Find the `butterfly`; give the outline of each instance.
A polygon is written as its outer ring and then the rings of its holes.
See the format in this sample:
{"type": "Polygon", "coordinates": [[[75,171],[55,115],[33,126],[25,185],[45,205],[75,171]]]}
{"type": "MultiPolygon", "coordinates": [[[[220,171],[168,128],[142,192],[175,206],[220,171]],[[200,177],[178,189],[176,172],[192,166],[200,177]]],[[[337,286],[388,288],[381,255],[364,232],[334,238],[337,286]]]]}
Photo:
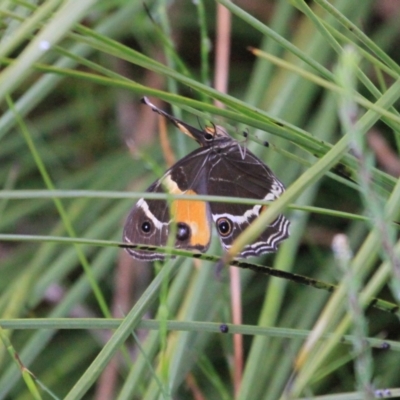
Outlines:
{"type": "MultiPolygon", "coordinates": [[[[284,192],[284,186],[264,163],[247,149],[244,148],[221,127],[216,125],[200,130],[168,114],[154,105],[146,97],[141,100],[156,112],[165,117],[183,132],[195,140],[201,146],[183,158],[166,171],[164,175],[153,183],[146,191],[152,193],[165,193],[174,194],[228,196],[274,201],[284,192]]],[[[130,212],[126,221],[123,233],[123,240],[128,245],[126,248],[130,255],[137,259],[151,261],[164,259],[166,254],[155,251],[144,251],[143,246],[166,246],[171,232],[175,236],[172,242],[176,248],[204,252],[209,248],[212,235],[212,223],[214,223],[223,248],[229,249],[237,236],[253,222],[267,206],[180,199],[169,200],[148,200],[141,197],[130,212]]],[[[276,251],[279,244],[289,236],[290,221],[283,215],[279,215],[261,234],[254,242],[245,246],[237,257],[244,258],[276,251]]]]}

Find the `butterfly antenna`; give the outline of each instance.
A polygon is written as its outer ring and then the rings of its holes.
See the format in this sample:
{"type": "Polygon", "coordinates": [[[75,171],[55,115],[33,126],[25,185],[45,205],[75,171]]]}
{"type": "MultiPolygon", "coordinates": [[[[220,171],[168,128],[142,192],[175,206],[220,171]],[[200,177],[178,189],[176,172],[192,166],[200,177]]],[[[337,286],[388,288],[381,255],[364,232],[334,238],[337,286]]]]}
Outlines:
{"type": "Polygon", "coordinates": [[[213,122],[211,122],[211,123],[213,127],[215,132],[217,132],[217,125],[213,122]]]}
{"type": "Polygon", "coordinates": [[[213,142],[217,133],[217,125],[213,122],[210,123],[212,124],[215,134],[213,136],[213,140],[212,138],[213,142]]]}
{"type": "Polygon", "coordinates": [[[243,135],[245,139],[244,142],[244,147],[240,146],[240,143],[239,145],[242,150],[241,151],[242,156],[243,160],[245,158],[248,144],[248,138],[249,134],[248,130],[244,130],[246,131],[243,131],[243,135]],[[242,155],[242,151],[243,149],[243,153],[242,155]]]}
{"type": "Polygon", "coordinates": [[[236,142],[237,145],[240,153],[241,155],[242,160],[245,159],[246,153],[246,147],[242,147],[239,142],[236,142]]]}
{"type": "Polygon", "coordinates": [[[201,122],[198,116],[196,116],[196,118],[198,122],[199,127],[203,132],[204,128],[201,123],[201,122]]]}
{"type": "Polygon", "coordinates": [[[248,133],[247,131],[243,131],[243,135],[245,139],[244,142],[244,146],[243,148],[239,142],[240,141],[236,141],[236,143],[238,147],[242,159],[245,159],[246,155],[247,146],[248,138],[248,133]]]}

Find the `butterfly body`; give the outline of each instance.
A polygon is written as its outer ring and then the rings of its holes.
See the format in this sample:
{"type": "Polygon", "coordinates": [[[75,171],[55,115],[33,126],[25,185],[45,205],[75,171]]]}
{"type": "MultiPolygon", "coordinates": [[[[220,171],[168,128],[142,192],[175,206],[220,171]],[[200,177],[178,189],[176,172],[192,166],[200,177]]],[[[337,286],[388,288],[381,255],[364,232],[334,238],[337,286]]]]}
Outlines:
{"type": "MultiPolygon", "coordinates": [[[[273,201],[283,193],[284,186],[264,163],[227,134],[221,127],[215,126],[201,131],[169,115],[145,100],[152,108],[172,121],[181,131],[195,139],[201,146],[172,166],[164,175],[147,189],[148,192],[173,194],[226,196],[273,201]]],[[[124,231],[124,241],[129,244],[162,246],[167,245],[169,236],[172,230],[176,239],[171,243],[177,248],[206,252],[210,244],[212,232],[212,222],[214,222],[223,247],[229,249],[235,238],[257,218],[265,206],[180,199],[169,200],[147,200],[142,198],[135,205],[128,216],[124,231]]],[[[241,257],[256,256],[264,253],[276,251],[278,244],[289,236],[289,221],[281,214],[254,242],[246,246],[239,255],[241,257]]],[[[126,248],[133,257],[143,260],[162,260],[165,254],[132,248],[126,248]]]]}

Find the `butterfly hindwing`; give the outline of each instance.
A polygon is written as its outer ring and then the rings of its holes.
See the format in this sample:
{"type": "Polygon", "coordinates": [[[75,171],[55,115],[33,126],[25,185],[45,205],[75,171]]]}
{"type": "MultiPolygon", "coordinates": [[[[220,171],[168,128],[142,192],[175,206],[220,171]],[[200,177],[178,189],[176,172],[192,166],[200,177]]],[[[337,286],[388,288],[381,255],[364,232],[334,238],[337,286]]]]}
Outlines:
{"type": "MultiPolygon", "coordinates": [[[[232,196],[246,198],[257,198],[272,201],[279,197],[284,191],[283,185],[266,165],[248,150],[239,149],[239,143],[232,143],[231,147],[227,148],[218,154],[218,162],[212,163],[209,176],[208,195],[232,196]]],[[[214,222],[222,244],[225,249],[229,249],[234,240],[257,218],[266,206],[214,202],[210,205],[214,222]]],[[[257,256],[261,254],[276,251],[278,244],[289,236],[289,222],[283,215],[279,215],[262,233],[254,242],[246,246],[238,256],[242,257],[257,256]]]]}
{"type": "MultiPolygon", "coordinates": [[[[167,202],[163,200],[150,200],[141,198],[131,210],[127,218],[124,229],[123,238],[127,244],[131,244],[144,246],[148,245],[153,246],[165,246],[168,240],[169,224],[170,217],[167,202]]],[[[162,260],[165,256],[161,253],[153,252],[128,247],[127,250],[134,258],[147,261],[162,260]]],[[[148,188],[147,192],[161,192],[158,180],[148,188]]]]}

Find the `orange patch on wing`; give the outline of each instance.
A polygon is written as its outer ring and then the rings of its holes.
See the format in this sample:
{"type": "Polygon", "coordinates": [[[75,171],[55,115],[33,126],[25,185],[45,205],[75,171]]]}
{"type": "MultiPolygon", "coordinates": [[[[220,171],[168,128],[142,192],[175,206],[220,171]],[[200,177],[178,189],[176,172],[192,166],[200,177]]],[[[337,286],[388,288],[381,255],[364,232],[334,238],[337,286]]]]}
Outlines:
{"type": "MultiPolygon", "coordinates": [[[[203,201],[175,200],[172,204],[171,214],[176,223],[182,222],[187,224],[191,229],[190,246],[207,246],[210,241],[211,233],[210,225],[207,210],[207,203],[203,201]]],[[[196,192],[189,190],[185,194],[192,195],[196,195],[196,192]]]]}
{"type": "MultiPolygon", "coordinates": [[[[190,240],[190,246],[196,247],[197,246],[205,247],[209,244],[211,236],[211,228],[207,211],[207,203],[203,201],[177,200],[173,200],[171,207],[171,216],[176,223],[182,222],[187,224],[190,228],[191,233],[190,240]]],[[[175,181],[174,182],[169,174],[164,179],[163,184],[170,194],[180,194],[197,195],[196,191],[190,190],[183,192],[175,181]]]]}

